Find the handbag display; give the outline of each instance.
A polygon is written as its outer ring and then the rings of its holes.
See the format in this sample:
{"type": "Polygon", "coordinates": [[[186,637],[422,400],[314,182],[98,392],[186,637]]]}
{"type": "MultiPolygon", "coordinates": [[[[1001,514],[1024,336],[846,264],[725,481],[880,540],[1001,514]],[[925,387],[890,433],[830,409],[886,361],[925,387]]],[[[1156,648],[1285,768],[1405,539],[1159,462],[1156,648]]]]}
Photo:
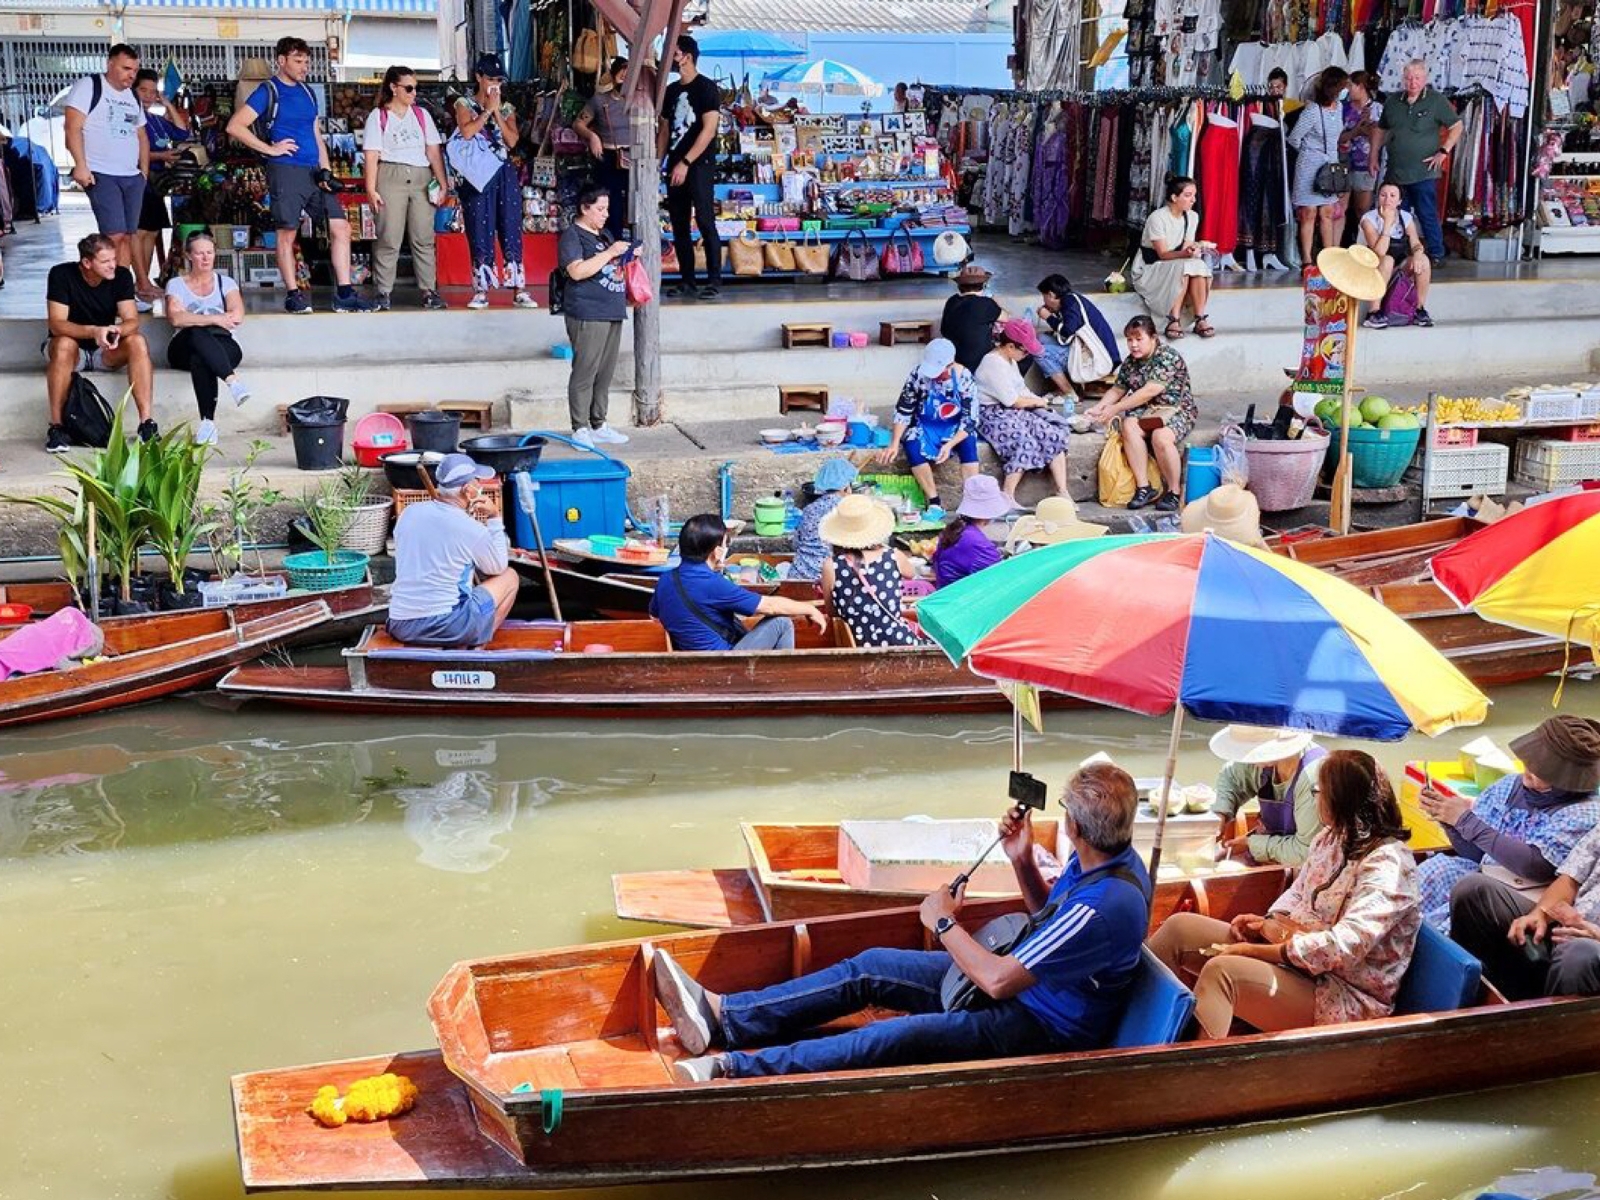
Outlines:
{"type": "Polygon", "coordinates": [[[815,230],[808,230],[803,233],[800,243],[793,248],[793,257],[796,269],[807,275],[821,276],[827,274],[830,266],[828,249],[823,243],[819,233],[815,230]]]}
{"type": "Polygon", "coordinates": [[[880,262],[881,274],[886,277],[919,274],[924,270],[925,262],[921,248],[913,237],[903,229],[896,229],[890,233],[881,255],[880,262]]]}
{"type": "Polygon", "coordinates": [[[966,261],[970,254],[970,246],[965,237],[955,231],[947,230],[938,235],[933,244],[933,259],[936,264],[942,266],[957,265],[966,261]]]}
{"type": "Polygon", "coordinates": [[[851,230],[835,249],[832,261],[832,274],[834,278],[860,282],[875,281],[881,277],[879,261],[864,233],[859,230],[851,230]]]}
{"type": "Polygon", "coordinates": [[[800,219],[795,216],[783,216],[779,217],[757,217],[756,227],[759,232],[798,232],[800,228],[800,219]]]}
{"type": "Polygon", "coordinates": [[[579,34],[574,45],[571,60],[573,70],[582,74],[596,75],[601,69],[601,40],[600,35],[595,28],[585,28],[579,34]]]}
{"type": "Polygon", "coordinates": [[[766,267],[772,271],[792,272],[797,269],[794,247],[785,236],[777,240],[764,242],[762,248],[766,267]]]}
{"type": "Polygon", "coordinates": [[[1113,369],[1112,355],[1090,323],[1083,298],[1073,294],[1080,308],[1081,324],[1073,337],[1066,364],[1066,372],[1068,379],[1075,383],[1086,384],[1104,379],[1113,369]]]}
{"type": "Polygon", "coordinates": [[[737,238],[728,243],[729,254],[733,274],[742,277],[753,277],[761,275],[765,267],[765,258],[761,242],[753,232],[746,230],[737,238]]]}

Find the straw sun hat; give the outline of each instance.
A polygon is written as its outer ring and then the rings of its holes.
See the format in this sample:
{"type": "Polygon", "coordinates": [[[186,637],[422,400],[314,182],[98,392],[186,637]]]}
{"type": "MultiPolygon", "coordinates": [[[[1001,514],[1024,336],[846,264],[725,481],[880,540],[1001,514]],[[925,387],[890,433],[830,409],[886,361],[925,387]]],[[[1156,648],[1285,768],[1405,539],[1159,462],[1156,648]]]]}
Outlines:
{"type": "Polygon", "coordinates": [[[1181,514],[1181,527],[1184,533],[1198,533],[1208,530],[1225,539],[1252,546],[1264,546],[1261,530],[1259,502],[1253,494],[1236,485],[1224,484],[1213,489],[1204,496],[1186,505],[1181,514]]]}
{"type": "Polygon", "coordinates": [[[1253,765],[1265,765],[1301,755],[1311,744],[1314,737],[1310,732],[1290,729],[1279,729],[1240,724],[1234,724],[1225,727],[1213,736],[1209,744],[1214,755],[1223,761],[1253,765]]]}
{"type": "Polygon", "coordinates": [[[1334,288],[1356,300],[1379,302],[1385,294],[1385,284],[1379,269],[1380,260],[1372,250],[1364,246],[1353,246],[1347,249],[1332,247],[1323,249],[1317,256],[1316,267],[1334,288]]]}
{"type": "Polygon", "coordinates": [[[1010,540],[1013,543],[1027,542],[1037,546],[1102,536],[1108,532],[1105,526],[1081,520],[1077,514],[1075,504],[1070,496],[1051,496],[1039,502],[1035,514],[1021,517],[1014,524],[1010,540]]]}
{"type": "Polygon", "coordinates": [[[867,549],[884,543],[895,528],[895,517],[892,511],[880,501],[864,495],[846,495],[821,522],[818,529],[821,540],[835,547],[845,549],[867,549]]]}

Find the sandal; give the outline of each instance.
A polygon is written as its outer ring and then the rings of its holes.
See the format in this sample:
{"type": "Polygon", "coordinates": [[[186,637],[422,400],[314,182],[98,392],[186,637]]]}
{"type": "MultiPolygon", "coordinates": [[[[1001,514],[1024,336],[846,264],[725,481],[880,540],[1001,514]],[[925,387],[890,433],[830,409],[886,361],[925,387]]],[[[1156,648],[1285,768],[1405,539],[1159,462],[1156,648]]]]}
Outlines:
{"type": "Polygon", "coordinates": [[[1194,327],[1194,331],[1200,338],[1210,338],[1214,336],[1216,332],[1207,315],[1203,314],[1197,318],[1194,327]]]}
{"type": "Polygon", "coordinates": [[[1164,335],[1168,341],[1182,339],[1185,335],[1181,323],[1178,317],[1174,316],[1169,318],[1165,328],[1164,335]]]}

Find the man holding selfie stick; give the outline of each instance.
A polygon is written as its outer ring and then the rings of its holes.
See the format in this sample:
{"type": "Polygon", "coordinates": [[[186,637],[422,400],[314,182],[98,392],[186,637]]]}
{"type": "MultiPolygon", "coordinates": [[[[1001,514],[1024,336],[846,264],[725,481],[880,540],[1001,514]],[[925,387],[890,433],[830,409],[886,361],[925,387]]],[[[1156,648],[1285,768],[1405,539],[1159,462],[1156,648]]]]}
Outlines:
{"type": "Polygon", "coordinates": [[[46,451],[61,454],[72,447],[62,423],[64,408],[75,371],[116,371],[126,368],[139,418],[138,435],[142,441],[151,441],[159,432],[153,417],[153,364],[147,344],[140,331],[133,274],[127,267],[118,265],[118,248],[110,237],[96,232],[78,242],[78,261],[52,266],[47,279],[48,338],[44,346],[49,417],[46,451]]]}

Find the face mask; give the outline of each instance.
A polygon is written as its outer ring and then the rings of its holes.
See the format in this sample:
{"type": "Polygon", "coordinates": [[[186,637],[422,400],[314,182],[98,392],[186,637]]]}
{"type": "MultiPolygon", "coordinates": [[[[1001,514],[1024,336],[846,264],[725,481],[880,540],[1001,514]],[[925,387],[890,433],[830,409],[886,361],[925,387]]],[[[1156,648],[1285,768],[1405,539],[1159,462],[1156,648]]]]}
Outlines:
{"type": "Polygon", "coordinates": [[[1338,96],[1339,101],[1343,102],[1349,99],[1349,91],[1347,87],[1346,89],[1341,90],[1338,96]]]}

